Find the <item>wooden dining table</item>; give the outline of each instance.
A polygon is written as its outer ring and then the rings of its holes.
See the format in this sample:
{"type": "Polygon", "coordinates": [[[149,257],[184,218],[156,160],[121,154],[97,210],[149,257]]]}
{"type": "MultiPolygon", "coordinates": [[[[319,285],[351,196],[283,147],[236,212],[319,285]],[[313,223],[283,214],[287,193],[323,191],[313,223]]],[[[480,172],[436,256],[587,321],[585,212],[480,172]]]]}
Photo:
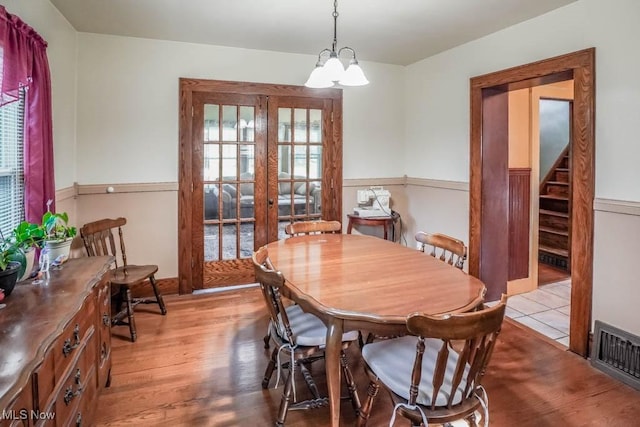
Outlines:
{"type": "Polygon", "coordinates": [[[406,333],[406,318],[408,314],[416,312],[431,314],[468,311],[482,302],[486,288],[480,280],[420,251],[378,238],[364,235],[334,234],[323,234],[293,237],[269,243],[267,247],[269,256],[275,268],[283,273],[286,280],[283,295],[297,302],[304,311],[316,314],[327,326],[326,355],[326,373],[332,426],[338,426],[340,418],[340,389],[341,381],[340,356],[343,333],[354,330],[361,330],[381,335],[394,335],[406,333]]]}

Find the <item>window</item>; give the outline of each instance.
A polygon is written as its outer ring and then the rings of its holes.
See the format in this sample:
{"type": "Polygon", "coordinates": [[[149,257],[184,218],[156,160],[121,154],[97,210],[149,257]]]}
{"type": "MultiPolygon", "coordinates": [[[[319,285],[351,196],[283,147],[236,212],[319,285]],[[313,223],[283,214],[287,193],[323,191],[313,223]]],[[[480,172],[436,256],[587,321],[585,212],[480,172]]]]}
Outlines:
{"type": "Polygon", "coordinates": [[[0,229],[5,237],[24,219],[24,164],[23,160],[24,146],[24,112],[25,98],[24,88],[20,90],[19,100],[0,106],[0,229]]]}

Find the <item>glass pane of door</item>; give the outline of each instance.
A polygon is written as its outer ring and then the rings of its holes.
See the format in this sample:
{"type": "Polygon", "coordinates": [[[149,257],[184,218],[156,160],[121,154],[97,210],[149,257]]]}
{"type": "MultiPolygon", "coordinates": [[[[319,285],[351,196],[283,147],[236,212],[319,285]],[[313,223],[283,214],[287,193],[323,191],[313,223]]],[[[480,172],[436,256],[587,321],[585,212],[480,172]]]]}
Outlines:
{"type": "Polygon", "coordinates": [[[254,106],[221,104],[204,104],[204,113],[203,168],[202,172],[203,184],[204,263],[211,262],[250,258],[254,250],[255,218],[254,212],[255,150],[254,128],[256,121],[254,106]]]}
{"type": "Polygon", "coordinates": [[[316,220],[321,218],[322,158],[322,110],[310,108],[293,108],[279,107],[278,112],[278,124],[277,141],[278,163],[277,185],[278,195],[277,201],[278,209],[278,238],[285,238],[284,228],[291,222],[305,220],[316,220]]]}

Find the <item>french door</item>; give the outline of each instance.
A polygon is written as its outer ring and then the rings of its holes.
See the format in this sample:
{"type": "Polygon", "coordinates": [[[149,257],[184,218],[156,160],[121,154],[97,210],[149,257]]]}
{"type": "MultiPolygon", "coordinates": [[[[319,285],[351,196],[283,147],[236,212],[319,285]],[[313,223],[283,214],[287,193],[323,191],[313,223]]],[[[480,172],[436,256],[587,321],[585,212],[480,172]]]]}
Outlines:
{"type": "Polygon", "coordinates": [[[251,258],[253,251],[271,241],[284,237],[284,227],[294,221],[318,219],[340,219],[341,215],[341,173],[342,156],[341,143],[341,90],[313,91],[301,87],[264,85],[181,79],[181,128],[179,230],[179,267],[180,293],[187,293],[191,290],[254,282],[251,258]]]}

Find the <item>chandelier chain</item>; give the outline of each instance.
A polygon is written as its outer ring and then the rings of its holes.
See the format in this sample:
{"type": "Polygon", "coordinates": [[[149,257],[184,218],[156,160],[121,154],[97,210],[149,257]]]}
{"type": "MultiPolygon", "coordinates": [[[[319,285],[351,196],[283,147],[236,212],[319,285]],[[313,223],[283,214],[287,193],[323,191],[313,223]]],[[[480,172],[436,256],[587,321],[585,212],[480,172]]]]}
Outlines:
{"type": "Polygon", "coordinates": [[[333,39],[332,52],[336,53],[337,45],[337,19],[339,15],[337,11],[337,0],[334,0],[334,11],[332,15],[334,19],[334,35],[333,39]]]}

